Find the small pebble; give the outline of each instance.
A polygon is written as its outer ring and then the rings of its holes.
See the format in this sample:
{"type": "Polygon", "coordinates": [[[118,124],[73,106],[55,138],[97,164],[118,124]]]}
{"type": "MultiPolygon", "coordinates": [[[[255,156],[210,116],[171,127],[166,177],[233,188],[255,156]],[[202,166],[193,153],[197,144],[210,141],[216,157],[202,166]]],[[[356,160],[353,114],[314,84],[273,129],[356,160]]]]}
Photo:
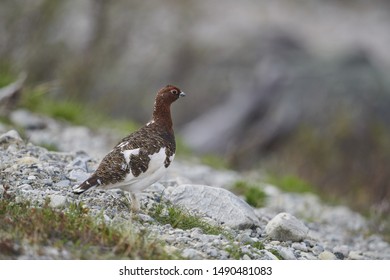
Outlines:
{"type": "Polygon", "coordinates": [[[321,260],[336,260],[337,258],[332,252],[328,251],[324,251],[320,253],[318,257],[321,260]]]}

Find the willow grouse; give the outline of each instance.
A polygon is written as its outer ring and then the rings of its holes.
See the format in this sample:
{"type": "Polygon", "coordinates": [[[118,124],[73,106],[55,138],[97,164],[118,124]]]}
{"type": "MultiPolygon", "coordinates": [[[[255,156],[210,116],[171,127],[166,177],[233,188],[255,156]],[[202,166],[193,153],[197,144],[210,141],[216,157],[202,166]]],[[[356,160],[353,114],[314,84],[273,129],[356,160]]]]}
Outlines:
{"type": "Polygon", "coordinates": [[[185,93],[175,86],[168,85],[158,91],[155,101],[152,120],[143,127],[124,138],[114,147],[112,151],[105,156],[94,173],[88,179],[78,186],[73,189],[74,193],[80,194],[93,187],[100,187],[104,189],[119,188],[129,192],[131,200],[131,209],[133,213],[139,211],[139,206],[134,193],[142,190],[159,180],[174,159],[176,146],[170,109],[171,104],[180,97],[185,96],[185,93]]]}

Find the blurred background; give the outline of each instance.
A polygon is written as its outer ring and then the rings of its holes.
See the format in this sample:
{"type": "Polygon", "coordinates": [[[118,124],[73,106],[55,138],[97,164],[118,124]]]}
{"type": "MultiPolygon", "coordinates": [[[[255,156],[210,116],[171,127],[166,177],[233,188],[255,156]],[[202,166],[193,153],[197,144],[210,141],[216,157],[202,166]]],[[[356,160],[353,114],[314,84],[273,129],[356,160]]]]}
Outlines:
{"type": "Polygon", "coordinates": [[[352,207],[366,214],[387,218],[390,210],[390,2],[385,0],[255,0],[197,1],[193,0],[139,1],[70,0],[66,1],[40,0],[0,0],[0,86],[5,86],[21,73],[27,73],[26,85],[31,88],[53,83],[45,98],[76,101],[89,106],[114,118],[130,118],[139,123],[144,123],[149,120],[156,91],[166,84],[175,84],[187,93],[187,97],[173,106],[175,129],[185,145],[197,155],[216,155],[229,167],[240,171],[264,174],[275,180],[288,180],[311,186],[325,197],[337,202],[346,202],[352,207]]]}

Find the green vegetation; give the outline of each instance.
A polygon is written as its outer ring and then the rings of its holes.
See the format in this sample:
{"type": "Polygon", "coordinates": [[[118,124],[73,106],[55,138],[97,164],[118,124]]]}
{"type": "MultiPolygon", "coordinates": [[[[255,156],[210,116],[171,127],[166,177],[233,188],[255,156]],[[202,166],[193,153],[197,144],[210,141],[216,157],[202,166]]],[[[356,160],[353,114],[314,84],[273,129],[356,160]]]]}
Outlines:
{"type": "Polygon", "coordinates": [[[57,145],[52,143],[40,143],[39,145],[44,148],[48,150],[49,151],[59,151],[59,149],[57,145]]]}
{"type": "Polygon", "coordinates": [[[292,175],[279,176],[271,175],[268,179],[269,183],[276,186],[282,190],[287,192],[304,193],[310,192],[314,192],[314,187],[310,184],[304,180],[296,176],[292,175]]]}
{"type": "Polygon", "coordinates": [[[102,126],[110,128],[122,132],[127,132],[135,130],[140,126],[131,121],[125,120],[113,120],[102,112],[97,112],[97,110],[86,105],[83,105],[75,100],[70,99],[66,100],[58,100],[49,95],[50,90],[50,84],[44,84],[42,85],[31,89],[27,89],[21,100],[21,106],[32,111],[58,119],[66,121],[76,125],[83,125],[91,128],[96,129],[102,126]]]}
{"type": "Polygon", "coordinates": [[[284,259],[276,249],[270,249],[269,252],[270,252],[280,260],[284,260],[284,259]]]}
{"type": "Polygon", "coordinates": [[[232,243],[227,246],[225,251],[229,253],[232,258],[238,260],[242,258],[244,254],[243,254],[241,249],[240,246],[233,243],[232,243]]]}
{"type": "Polygon", "coordinates": [[[158,203],[148,214],[161,224],[170,224],[174,228],[179,228],[185,230],[195,228],[199,228],[206,234],[216,235],[221,234],[225,234],[224,228],[217,226],[211,225],[203,220],[201,217],[195,215],[191,215],[188,210],[178,206],[175,206],[167,202],[162,203],[158,203]]]}
{"type": "MultiPolygon", "coordinates": [[[[227,246],[226,250],[230,255],[233,259],[238,259],[236,260],[242,259],[245,254],[242,252],[241,245],[235,243],[234,244],[232,240],[231,243],[227,246]]],[[[264,245],[262,242],[258,241],[259,242],[250,243],[246,243],[243,245],[250,245],[250,246],[259,250],[263,250],[264,249],[264,245]]]]}
{"type": "Polygon", "coordinates": [[[265,247],[263,243],[259,241],[252,243],[251,246],[259,250],[261,250],[265,249],[265,247]]]}
{"type": "Polygon", "coordinates": [[[259,208],[264,206],[266,198],[266,195],[259,185],[245,181],[240,180],[240,181],[235,182],[233,186],[233,192],[234,192],[239,195],[243,195],[245,197],[245,201],[250,205],[256,208],[259,208]]]}
{"type": "Polygon", "coordinates": [[[209,154],[201,157],[201,162],[204,164],[216,169],[228,169],[228,163],[221,157],[216,155],[210,154],[209,154]]]}
{"type": "Polygon", "coordinates": [[[149,240],[147,232],[142,232],[136,233],[127,227],[115,227],[107,225],[101,220],[95,218],[88,215],[88,211],[80,205],[73,204],[64,212],[50,208],[48,200],[43,206],[37,207],[28,201],[17,203],[13,199],[5,198],[0,200],[0,258],[16,258],[23,253],[22,245],[26,244],[36,248],[42,248],[45,246],[51,246],[56,248],[60,251],[65,250],[71,253],[71,258],[78,259],[119,259],[123,258],[138,259],[171,259],[175,257],[170,254],[167,254],[161,244],[155,241],[149,240]]]}
{"type": "Polygon", "coordinates": [[[3,61],[0,61],[0,88],[8,85],[15,81],[17,78],[17,76],[13,75],[12,72],[10,64],[3,61]]]}

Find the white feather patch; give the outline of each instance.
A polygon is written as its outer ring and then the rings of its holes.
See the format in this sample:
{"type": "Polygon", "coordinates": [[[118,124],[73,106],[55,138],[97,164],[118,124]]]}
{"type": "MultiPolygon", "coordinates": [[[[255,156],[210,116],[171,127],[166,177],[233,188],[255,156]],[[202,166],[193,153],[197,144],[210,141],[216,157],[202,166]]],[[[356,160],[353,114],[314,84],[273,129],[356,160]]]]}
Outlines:
{"type": "Polygon", "coordinates": [[[130,162],[130,159],[131,155],[138,155],[139,153],[140,148],[135,148],[137,149],[127,150],[122,151],[122,153],[124,156],[127,164],[131,163],[130,162]]]}
{"type": "Polygon", "coordinates": [[[124,141],[126,142],[123,142],[117,145],[117,147],[122,148],[130,143],[128,141],[124,141]]]}
{"type": "Polygon", "coordinates": [[[156,121],[152,120],[150,121],[145,125],[148,126],[149,126],[149,125],[154,123],[156,121]]]}
{"type": "MultiPolygon", "coordinates": [[[[152,184],[158,181],[165,173],[166,169],[164,165],[164,162],[166,158],[166,148],[164,147],[154,154],[150,155],[149,154],[150,160],[147,171],[143,173],[136,177],[130,172],[123,181],[115,184],[105,186],[104,188],[120,188],[127,191],[135,192],[139,192],[148,187],[152,184]]],[[[129,165],[131,154],[138,155],[140,149],[135,149],[133,150],[126,150],[122,152],[126,159],[126,161],[129,165]]]]}

